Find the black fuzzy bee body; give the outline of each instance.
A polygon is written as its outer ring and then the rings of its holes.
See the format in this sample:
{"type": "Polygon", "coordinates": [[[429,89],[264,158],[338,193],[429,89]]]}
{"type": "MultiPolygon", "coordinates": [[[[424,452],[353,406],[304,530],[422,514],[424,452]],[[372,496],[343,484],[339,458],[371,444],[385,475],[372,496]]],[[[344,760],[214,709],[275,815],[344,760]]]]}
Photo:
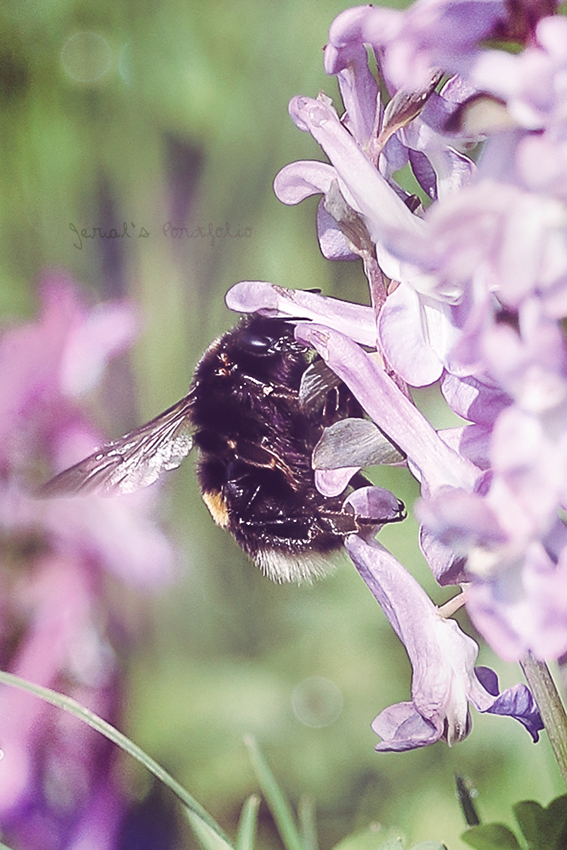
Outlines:
{"type": "MultiPolygon", "coordinates": [[[[325,426],[349,416],[362,417],[361,408],[344,385],[334,386],[307,407],[300,402],[300,386],[311,359],[309,350],[295,341],[291,323],[254,314],[212,343],[198,364],[187,396],[148,424],[108,445],[56,477],[44,487],[44,495],[65,495],[80,491],[129,492],[153,482],[164,470],[176,467],[195,444],[200,454],[198,475],[203,498],[216,524],[229,530],[242,549],[256,562],[265,574],[278,581],[307,579],[328,572],[330,554],[340,548],[345,537],[372,523],[343,508],[344,494],[330,499],[316,489],[310,458],[325,426]]],[[[367,483],[359,475],[353,486],[367,483]]]]}
{"type": "MultiPolygon", "coordinates": [[[[199,476],[203,497],[215,521],[230,531],[240,545],[269,576],[278,579],[300,579],[325,570],[325,556],[341,546],[345,534],[358,530],[354,515],[342,511],[342,498],[325,498],[315,487],[311,459],[312,450],[322,434],[322,408],[305,411],[299,401],[301,379],[309,363],[307,350],[294,340],[293,326],[280,320],[256,316],[223,337],[207,351],[197,368],[191,390],[195,399],[192,414],[195,444],[201,451],[199,476]]],[[[340,412],[343,416],[359,406],[348,396],[340,412]]]]}

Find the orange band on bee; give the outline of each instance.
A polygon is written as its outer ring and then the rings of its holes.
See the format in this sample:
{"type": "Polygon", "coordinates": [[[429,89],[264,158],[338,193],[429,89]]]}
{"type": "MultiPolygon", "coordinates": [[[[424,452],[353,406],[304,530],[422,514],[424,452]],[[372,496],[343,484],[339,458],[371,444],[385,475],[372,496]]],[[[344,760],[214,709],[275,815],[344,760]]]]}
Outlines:
{"type": "Polygon", "coordinates": [[[202,497],[212,517],[216,524],[223,528],[227,528],[229,521],[229,516],[225,500],[224,500],[220,491],[208,491],[203,492],[202,497]]]}

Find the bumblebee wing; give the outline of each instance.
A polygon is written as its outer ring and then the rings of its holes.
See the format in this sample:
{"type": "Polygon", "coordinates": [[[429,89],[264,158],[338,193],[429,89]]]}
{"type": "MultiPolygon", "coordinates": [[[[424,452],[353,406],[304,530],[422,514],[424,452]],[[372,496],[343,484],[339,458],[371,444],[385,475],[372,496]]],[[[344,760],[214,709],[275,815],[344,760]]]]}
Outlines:
{"type": "Polygon", "coordinates": [[[193,396],[189,395],[147,423],[118,439],[103,446],[88,457],[60,473],[40,488],[38,495],[45,498],[66,496],[96,492],[108,496],[130,493],[154,483],[163,472],[178,467],[193,445],[191,434],[191,410],[193,403],[193,396]]]}

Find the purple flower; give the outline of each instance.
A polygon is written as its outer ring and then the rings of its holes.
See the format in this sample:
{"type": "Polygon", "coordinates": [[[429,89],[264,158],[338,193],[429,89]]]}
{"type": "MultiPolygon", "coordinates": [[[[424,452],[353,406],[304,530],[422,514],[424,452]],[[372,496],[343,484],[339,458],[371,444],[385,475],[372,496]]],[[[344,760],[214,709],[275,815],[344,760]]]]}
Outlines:
{"type": "MultiPolygon", "coordinates": [[[[421,0],[403,12],[368,6],[346,10],[331,26],[324,67],[337,77],[345,111],[340,118],[328,98],[294,97],[289,110],[297,127],[312,134],[330,161],[288,164],[273,184],[280,200],[293,205],[311,194],[323,194],[317,217],[321,250],[329,259],[361,259],[369,284],[371,308],[253,281],[240,282],[226,297],[230,308],[294,318],[297,338],[313,347],[358,399],[370,418],[361,429],[348,424],[340,432],[352,445],[326,435],[313,457],[317,485],[324,494],[338,493],[362,466],[391,461],[383,440],[399,449],[422,488],[416,510],[420,523],[420,546],[441,585],[467,583],[462,599],[476,627],[501,657],[514,662],[531,652],[541,659],[555,659],[567,653],[567,348],[562,322],[567,316],[567,158],[565,154],[566,25],[550,2],[505,4],[499,0],[421,0]],[[408,388],[438,381],[448,406],[465,420],[465,425],[437,432],[413,404],[408,388]],[[421,209],[396,182],[396,171],[407,165],[432,203],[421,209]],[[512,41],[517,55],[487,48],[486,39],[512,41]],[[374,49],[379,80],[369,72],[366,47],[374,49]],[[475,166],[465,154],[482,139],[475,166]],[[384,104],[378,91],[386,90],[391,98],[384,104]],[[437,92],[442,74],[451,77],[437,92]]],[[[384,710],[373,724],[382,741],[378,749],[403,750],[440,740],[459,741],[470,731],[469,702],[480,711],[515,716],[536,740],[542,724],[529,691],[521,684],[500,694],[494,673],[475,667],[477,646],[437,610],[415,582],[378,542],[353,535],[345,541],[346,549],[405,646],[413,667],[412,700],[384,710]]],[[[371,499],[362,490],[346,500],[371,499]]]]}
{"type": "Polygon", "coordinates": [[[337,74],[346,111],[340,119],[328,98],[321,94],[318,100],[299,96],[290,101],[290,114],[299,128],[312,134],[332,163],[300,162],[289,164],[275,177],[274,190],[283,203],[295,204],[312,194],[323,193],[317,216],[320,245],[324,255],[331,259],[353,259],[362,256],[371,285],[372,304],[383,307],[379,325],[379,346],[399,376],[417,386],[437,380],[448,362],[464,317],[462,308],[454,306],[464,291],[446,276],[442,281],[429,270],[436,271],[435,264],[425,261],[431,241],[423,220],[409,211],[410,195],[396,183],[395,173],[409,163],[421,187],[431,198],[444,198],[470,182],[475,170],[473,162],[458,149],[460,145],[469,146],[474,139],[465,133],[461,139],[446,134],[444,126],[459,104],[475,91],[456,76],[448,81],[439,93],[433,89],[437,78],[430,69],[424,86],[417,91],[398,89],[384,110],[376,82],[370,73],[364,42],[369,40],[360,24],[368,16],[399,15],[388,10],[360,7],[339,17],[333,26],[325,53],[326,71],[337,74]],[[399,325],[403,324],[405,345],[400,346],[399,325]],[[398,283],[383,282],[382,275],[398,283]],[[339,25],[344,17],[345,31],[339,25]]]}
{"type": "MultiPolygon", "coordinates": [[[[148,588],[165,581],[171,572],[173,551],[152,517],[155,495],[148,491],[111,502],[92,496],[74,501],[40,501],[29,497],[29,486],[41,469],[66,466],[100,444],[100,437],[81,413],[76,400],[97,384],[108,361],[131,343],[138,322],[130,305],[111,302],[91,310],[85,306],[75,285],[63,273],[50,273],[41,285],[41,315],[37,321],[9,328],[0,338],[0,602],[1,610],[0,649],[5,667],[30,681],[64,691],[111,722],[117,720],[120,711],[121,677],[118,653],[127,641],[127,625],[118,621],[106,595],[105,574],[112,573],[124,582],[148,588]],[[121,642],[111,642],[110,635],[122,634],[121,642]]],[[[112,746],[92,730],[29,695],[5,687],[0,694],[0,719],[4,757],[0,763],[0,819],[7,842],[31,848],[68,847],[91,840],[99,847],[112,847],[127,802],[110,778],[114,755],[112,746]]]]}
{"type": "Polygon", "coordinates": [[[319,295],[311,292],[299,290],[291,290],[262,281],[243,281],[231,287],[226,296],[226,303],[230,310],[244,313],[260,311],[263,315],[300,318],[320,321],[329,327],[343,330],[350,338],[366,346],[374,347],[376,338],[376,317],[372,308],[319,295]]]}
{"type": "Polygon", "coordinates": [[[514,55],[498,50],[480,51],[470,71],[470,77],[479,89],[490,93],[504,101],[511,116],[519,126],[529,130],[545,130],[556,136],[564,129],[566,119],[564,105],[566,92],[565,71],[567,67],[567,20],[560,16],[542,18],[535,27],[534,38],[521,53],[514,55]]]}
{"type": "MultiPolygon", "coordinates": [[[[519,332],[505,323],[493,326],[483,337],[487,361],[500,386],[507,392],[509,403],[497,413],[491,426],[489,460],[491,471],[490,485],[484,495],[447,490],[418,507],[425,533],[460,556],[467,566],[464,580],[472,581],[467,607],[478,627],[503,656],[511,660],[522,658],[529,649],[541,658],[559,657],[567,646],[567,609],[565,603],[564,547],[567,540],[565,526],[557,511],[565,502],[565,473],[567,469],[567,352],[556,324],[542,314],[540,301],[533,299],[524,304],[519,315],[519,332]]],[[[437,578],[445,584],[451,563],[429,558],[437,578]]]]}
{"type": "Polygon", "coordinates": [[[400,390],[380,365],[349,338],[324,326],[313,324],[299,324],[296,330],[297,339],[314,347],[334,372],[343,380],[356,396],[368,414],[376,423],[403,451],[418,475],[426,492],[434,492],[446,485],[460,486],[472,489],[480,477],[480,471],[469,461],[455,452],[445,443],[417,409],[400,390]]]}
{"type": "MultiPolygon", "coordinates": [[[[400,245],[418,236],[423,224],[415,217],[372,162],[365,155],[354,138],[342,124],[336,112],[325,99],[316,100],[305,97],[297,97],[290,102],[290,112],[295,123],[304,131],[309,131],[324,149],[333,165],[340,190],[347,204],[356,212],[362,214],[370,235],[381,251],[381,264],[388,275],[399,280],[399,263],[391,254],[393,248],[400,250],[400,245]]],[[[276,190],[281,186],[281,177],[275,184],[276,190]]],[[[325,171],[328,180],[329,171],[325,171]]],[[[286,174],[290,173],[289,165],[286,174]]]]}
{"type": "Polygon", "coordinates": [[[385,433],[391,436],[395,434],[395,441],[420,473],[424,487],[429,491],[434,491],[445,485],[460,486],[473,489],[482,472],[465,457],[458,454],[438,435],[423,416],[386,373],[381,365],[361,349],[357,343],[371,345],[372,336],[371,309],[306,292],[288,290],[262,282],[241,282],[230,289],[225,299],[229,308],[243,312],[261,312],[267,315],[292,316],[297,319],[300,315],[314,321],[299,324],[295,332],[299,339],[314,347],[327,363],[351,389],[368,413],[385,433]]]}
{"type": "Polygon", "coordinates": [[[445,72],[466,74],[481,52],[480,45],[486,39],[493,38],[526,40],[533,37],[534,28],[539,18],[554,11],[556,6],[554,2],[535,4],[526,2],[514,4],[513,13],[503,0],[420,0],[403,11],[371,6],[361,6],[348,9],[337,17],[330,28],[329,43],[336,52],[352,50],[352,43],[370,43],[383,63],[383,72],[388,83],[396,87],[419,88],[427,81],[432,68],[442,68],[445,72]]]}
{"type": "MultiPolygon", "coordinates": [[[[469,702],[482,712],[513,716],[525,725],[535,742],[543,725],[532,697],[525,685],[517,685],[499,694],[495,675],[490,671],[474,667],[478,649],[474,641],[463,633],[454,620],[444,618],[417,582],[377,540],[365,540],[359,535],[352,535],[345,543],[346,549],[361,576],[379,603],[396,633],[405,646],[413,668],[412,700],[394,705],[382,711],[372,724],[372,728],[383,740],[375,749],[382,751],[401,751],[431,744],[443,738],[450,745],[463,739],[470,731],[469,702]]],[[[360,491],[356,491],[346,500],[356,508],[360,491]]]]}
{"type": "MultiPolygon", "coordinates": [[[[403,12],[363,5],[343,12],[332,24],[325,53],[325,70],[337,76],[346,113],[340,118],[327,98],[294,98],[289,108],[296,125],[312,134],[329,158],[329,163],[293,163],[281,171],[275,182],[278,197],[290,204],[318,191],[324,195],[318,215],[321,250],[331,258],[361,257],[369,283],[376,333],[368,308],[343,307],[335,302],[254,283],[241,284],[229,296],[230,307],[274,310],[279,315],[308,318],[314,324],[297,326],[298,336],[317,350],[352,390],[382,433],[407,455],[407,465],[421,482],[420,543],[435,575],[442,584],[468,581],[467,606],[476,626],[503,658],[518,659],[530,650],[540,658],[555,658],[567,652],[567,611],[565,603],[567,440],[567,349],[562,323],[567,316],[567,180],[566,133],[567,25],[553,2],[506,4],[497,0],[420,0],[403,12]],[[447,404],[468,423],[438,434],[410,403],[405,385],[424,386],[438,379],[447,404]],[[416,209],[395,181],[396,169],[407,163],[432,202],[425,211],[416,209]],[[469,146],[483,136],[485,140],[475,168],[465,156],[469,146]],[[487,38],[514,42],[516,53],[486,48],[487,38]],[[364,55],[368,44],[374,50],[380,81],[371,75],[364,55]],[[438,93],[434,87],[442,72],[451,78],[438,93]],[[379,81],[390,94],[389,103],[381,102],[379,81]],[[372,356],[358,348],[362,344],[376,351],[372,356]]],[[[329,470],[317,468],[317,484],[328,493],[363,464],[365,457],[345,449],[343,470],[337,448],[329,470]]],[[[378,453],[368,450],[368,464],[378,453]]]]}

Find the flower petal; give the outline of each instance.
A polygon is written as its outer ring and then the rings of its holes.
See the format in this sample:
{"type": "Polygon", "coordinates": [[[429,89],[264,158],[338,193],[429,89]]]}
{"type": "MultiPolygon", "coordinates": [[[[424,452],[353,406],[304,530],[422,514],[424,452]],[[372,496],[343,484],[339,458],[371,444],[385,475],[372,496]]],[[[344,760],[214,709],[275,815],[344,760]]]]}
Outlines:
{"type": "Polygon", "coordinates": [[[388,707],[381,712],[370,725],[372,729],[383,741],[374,747],[377,751],[386,752],[401,752],[429,745],[435,743],[442,738],[443,730],[443,724],[439,721],[436,725],[423,717],[416,709],[412,702],[402,702],[388,707]]]}
{"type": "Polygon", "coordinates": [[[286,289],[266,282],[256,281],[244,281],[234,285],[228,292],[225,300],[229,309],[239,312],[260,312],[265,315],[278,316],[285,318],[301,318],[321,320],[327,323],[331,327],[342,328],[344,332],[351,334],[353,339],[366,346],[375,347],[376,341],[376,328],[375,315],[372,308],[323,296],[307,291],[286,289]]]}
{"type": "Polygon", "coordinates": [[[403,451],[422,474],[424,486],[433,490],[450,483],[472,490],[480,472],[474,465],[454,452],[440,439],[435,431],[417,409],[403,394],[385,372],[383,368],[373,360],[353,341],[339,332],[314,324],[299,324],[296,328],[296,338],[314,347],[334,372],[346,383],[369,415],[390,439],[403,451]]]}

